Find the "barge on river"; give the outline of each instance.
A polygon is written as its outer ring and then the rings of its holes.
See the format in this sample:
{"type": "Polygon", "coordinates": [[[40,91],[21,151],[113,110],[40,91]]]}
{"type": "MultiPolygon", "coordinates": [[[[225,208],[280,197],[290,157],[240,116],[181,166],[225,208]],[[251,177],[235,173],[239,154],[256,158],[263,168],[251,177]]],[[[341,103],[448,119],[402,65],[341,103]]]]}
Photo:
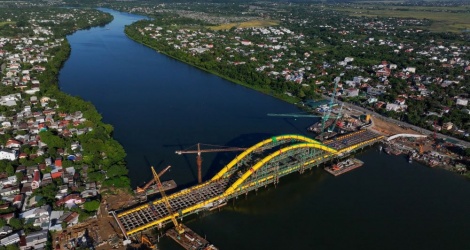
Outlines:
{"type": "Polygon", "coordinates": [[[185,249],[198,250],[218,250],[218,248],[211,244],[204,238],[199,235],[183,224],[179,224],[184,228],[184,232],[181,234],[178,233],[175,228],[172,228],[167,231],[166,234],[168,236],[178,243],[179,244],[185,249]]]}
{"type": "Polygon", "coordinates": [[[331,174],[335,176],[337,176],[352,170],[356,168],[360,167],[364,164],[363,162],[359,160],[354,158],[351,158],[346,160],[333,165],[334,166],[329,167],[325,167],[325,170],[331,174]]]}

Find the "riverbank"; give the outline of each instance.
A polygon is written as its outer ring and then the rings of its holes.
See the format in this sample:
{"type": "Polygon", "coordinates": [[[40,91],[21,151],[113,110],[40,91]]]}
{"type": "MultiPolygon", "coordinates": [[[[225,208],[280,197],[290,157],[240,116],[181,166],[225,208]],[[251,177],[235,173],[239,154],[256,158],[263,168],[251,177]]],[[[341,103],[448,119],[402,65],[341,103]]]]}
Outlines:
{"type": "Polygon", "coordinates": [[[283,94],[277,93],[273,93],[273,90],[269,89],[261,88],[248,84],[236,79],[223,75],[216,71],[204,68],[195,64],[178,57],[171,55],[167,52],[161,50],[147,43],[140,41],[135,37],[129,34],[127,26],[125,32],[126,36],[138,43],[148,47],[164,55],[181,62],[185,63],[201,70],[217,76],[221,78],[229,81],[243,86],[257,91],[262,93],[276,98],[291,104],[298,104],[301,100],[301,99],[283,94]]]}
{"type": "MultiPolygon", "coordinates": [[[[305,132],[309,119],[272,119],[265,115],[274,111],[285,113],[297,112],[295,107],[279,100],[211,75],[161,54],[126,37],[122,31],[123,26],[142,17],[110,11],[117,20],[103,30],[99,28],[77,33],[69,39],[73,49],[71,57],[61,72],[61,80],[68,83],[63,89],[92,101],[108,123],[115,125],[114,137],[126,148],[130,176],[137,186],[150,179],[149,164],[154,165],[158,170],[169,164],[174,168],[163,177],[174,179],[183,190],[197,180],[195,155],[180,156],[175,154],[175,150],[182,150],[198,142],[234,146],[251,146],[274,135],[305,132]]],[[[313,169],[301,175],[295,174],[281,181],[279,185],[231,202],[218,213],[201,213],[192,220],[184,220],[186,224],[199,234],[204,235],[222,249],[309,249],[323,246],[326,241],[329,249],[363,248],[372,249],[382,246],[396,249],[402,247],[398,239],[408,239],[407,245],[412,248],[434,247],[436,243],[421,240],[436,233],[436,228],[447,228],[438,232],[440,243],[451,249],[465,249],[465,237],[461,233],[469,223],[463,207],[469,207],[465,198],[470,193],[468,182],[454,174],[423,167],[411,167],[403,157],[390,156],[371,148],[355,155],[365,162],[364,166],[336,179],[320,169],[313,169]],[[305,223],[297,223],[293,218],[293,211],[305,223]],[[309,239],[299,238],[299,235],[310,235],[309,239]],[[390,232],[397,236],[390,240],[390,232]],[[341,241],[336,240],[338,235],[342,237],[341,241]]],[[[203,154],[203,179],[208,179],[235,156],[228,154],[203,154]]],[[[164,236],[158,244],[159,249],[176,250],[181,248],[164,236]]],[[[100,249],[110,249],[111,245],[104,245],[100,249]]],[[[110,238],[111,243],[122,238],[110,238]]],[[[99,227],[100,232],[107,229],[99,227]]]]}
{"type": "Polygon", "coordinates": [[[384,151],[388,154],[395,155],[405,155],[410,163],[416,161],[433,168],[441,168],[450,171],[465,175],[466,177],[470,177],[465,166],[467,166],[470,161],[468,158],[458,154],[454,145],[450,143],[437,140],[437,141],[432,138],[428,137],[414,138],[416,137],[398,137],[385,143],[384,151]]]}

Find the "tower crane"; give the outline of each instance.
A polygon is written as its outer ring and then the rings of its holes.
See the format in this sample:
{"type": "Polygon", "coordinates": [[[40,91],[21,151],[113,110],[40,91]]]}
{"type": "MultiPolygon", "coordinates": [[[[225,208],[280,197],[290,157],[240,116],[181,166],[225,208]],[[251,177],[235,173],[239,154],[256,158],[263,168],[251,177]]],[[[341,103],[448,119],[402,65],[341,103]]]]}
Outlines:
{"type": "Polygon", "coordinates": [[[272,113],[268,113],[267,116],[287,117],[302,118],[319,117],[323,117],[322,115],[318,115],[302,113],[288,113],[280,114],[272,113]]]}
{"type": "MultiPolygon", "coordinates": [[[[336,94],[336,90],[339,82],[341,78],[337,76],[334,80],[334,85],[333,92],[328,105],[328,110],[323,114],[325,115],[317,115],[301,113],[282,114],[278,114],[270,113],[266,115],[270,116],[287,117],[304,118],[317,117],[322,117],[321,126],[320,136],[321,138],[323,134],[325,129],[326,122],[327,122],[329,118],[336,118],[335,123],[341,116],[341,109],[339,114],[337,115],[331,115],[331,112],[336,94]]],[[[335,128],[333,127],[332,131],[335,128]]],[[[342,105],[341,108],[342,110],[342,105]]]]}
{"type": "MultiPolygon", "coordinates": [[[[155,179],[153,177],[152,180],[151,180],[141,188],[139,187],[137,187],[136,192],[138,193],[142,193],[146,191],[151,185],[155,183],[155,179]]],[[[161,176],[168,171],[171,167],[170,165],[168,166],[164,169],[158,173],[159,178],[161,176]]]]}
{"type": "Polygon", "coordinates": [[[334,102],[334,101],[336,94],[337,86],[341,78],[340,77],[336,77],[334,80],[334,86],[332,94],[328,107],[329,107],[322,119],[322,133],[324,132],[325,126],[326,121],[330,118],[331,112],[334,102]]]}
{"type": "MultiPolygon", "coordinates": [[[[184,229],[181,223],[180,225],[177,221],[170,203],[165,193],[161,182],[159,178],[159,176],[156,172],[153,166],[151,168],[154,179],[161,194],[162,198],[163,199],[169,215],[174,225],[176,230],[180,235],[184,233],[184,229]]],[[[153,205],[151,204],[150,204],[151,206],[153,205]]]]}
{"type": "Polygon", "coordinates": [[[343,106],[343,104],[342,104],[339,111],[337,116],[336,117],[335,121],[334,121],[332,126],[331,129],[327,130],[330,132],[334,131],[336,124],[337,123],[339,118],[341,118],[341,114],[343,106]]]}
{"type": "Polygon", "coordinates": [[[195,150],[183,150],[175,151],[175,153],[179,155],[186,154],[197,154],[196,159],[197,166],[198,170],[198,183],[202,183],[202,158],[201,153],[212,152],[226,152],[239,151],[243,151],[247,149],[248,148],[231,147],[219,148],[205,149],[201,149],[201,145],[215,147],[222,147],[222,146],[206,144],[196,143],[197,149],[195,150]]]}

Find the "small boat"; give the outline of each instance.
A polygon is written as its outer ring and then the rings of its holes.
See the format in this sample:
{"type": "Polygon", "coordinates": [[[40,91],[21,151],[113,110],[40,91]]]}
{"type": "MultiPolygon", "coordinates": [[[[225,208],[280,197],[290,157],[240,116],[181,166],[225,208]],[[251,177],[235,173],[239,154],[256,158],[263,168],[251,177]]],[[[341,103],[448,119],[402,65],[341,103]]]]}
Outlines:
{"type": "Polygon", "coordinates": [[[412,163],[413,158],[411,157],[413,156],[409,156],[409,163],[412,163]]]}

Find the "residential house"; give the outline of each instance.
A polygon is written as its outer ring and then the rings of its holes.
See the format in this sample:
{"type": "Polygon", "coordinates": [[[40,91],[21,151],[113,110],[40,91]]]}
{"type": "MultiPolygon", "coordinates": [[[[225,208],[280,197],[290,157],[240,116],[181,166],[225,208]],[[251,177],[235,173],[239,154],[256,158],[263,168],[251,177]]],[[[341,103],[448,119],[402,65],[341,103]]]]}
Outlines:
{"type": "Polygon", "coordinates": [[[38,169],[36,169],[34,170],[33,179],[31,184],[31,188],[34,190],[40,187],[41,182],[40,173],[38,169]]]}
{"type": "Polygon", "coordinates": [[[386,108],[387,111],[391,111],[400,112],[406,110],[407,106],[408,105],[401,105],[394,103],[387,103],[386,108]]]}
{"type": "Polygon", "coordinates": [[[3,226],[1,227],[0,228],[0,237],[4,237],[12,232],[12,228],[9,226],[3,226]]]}
{"type": "Polygon", "coordinates": [[[61,178],[63,173],[61,170],[63,169],[53,169],[50,174],[51,174],[52,179],[54,179],[61,178]]]}
{"type": "Polygon", "coordinates": [[[465,106],[469,105],[468,104],[468,100],[466,99],[461,98],[457,98],[456,101],[456,105],[465,106]]]}
{"type": "Polygon", "coordinates": [[[19,149],[21,147],[22,143],[19,141],[14,139],[10,139],[6,142],[5,146],[6,148],[13,149],[13,148],[15,149],[19,149]]]}
{"type": "Polygon", "coordinates": [[[51,214],[49,229],[51,231],[61,231],[62,229],[62,221],[61,219],[64,213],[64,211],[52,211],[51,214]]]}
{"type": "Polygon", "coordinates": [[[9,235],[10,236],[4,238],[0,240],[0,246],[5,246],[14,244],[19,242],[20,241],[20,237],[18,233],[13,233],[15,234],[9,235]]]}
{"type": "Polygon", "coordinates": [[[359,95],[359,89],[351,88],[344,90],[344,93],[347,94],[347,97],[355,97],[359,95]]]}
{"type": "Polygon", "coordinates": [[[81,204],[85,202],[85,199],[83,198],[78,194],[71,194],[57,201],[56,202],[56,206],[60,206],[64,205],[69,208],[71,208],[79,204],[81,204]]]}
{"type": "Polygon", "coordinates": [[[17,207],[17,209],[20,209],[22,207],[24,199],[24,195],[22,194],[17,194],[16,196],[15,194],[13,201],[12,200],[12,205],[17,207]]]}
{"type": "Polygon", "coordinates": [[[0,219],[5,219],[3,220],[7,221],[7,224],[10,220],[10,219],[15,217],[15,214],[13,213],[10,213],[6,214],[0,214],[0,219]]]}
{"type": "Polygon", "coordinates": [[[65,212],[61,217],[59,220],[61,220],[63,222],[67,223],[67,226],[72,226],[78,223],[79,214],[76,212],[65,212]]]}
{"type": "Polygon", "coordinates": [[[52,177],[50,173],[45,173],[47,174],[44,174],[41,182],[40,185],[43,186],[47,185],[52,183],[52,177]]]}
{"type": "Polygon", "coordinates": [[[0,182],[0,186],[1,188],[10,186],[15,185],[17,184],[17,180],[16,175],[12,175],[14,176],[10,176],[6,178],[1,179],[0,182]]]}
{"type": "Polygon", "coordinates": [[[454,124],[451,122],[447,122],[442,125],[442,129],[447,130],[451,130],[453,128],[454,124]]]}
{"type": "Polygon", "coordinates": [[[17,173],[21,172],[25,173],[26,171],[26,166],[22,165],[21,165],[17,167],[15,171],[17,173]]]}
{"type": "Polygon", "coordinates": [[[27,195],[25,196],[29,196],[33,193],[32,192],[31,182],[25,182],[22,187],[20,192],[23,194],[27,195]]]}
{"type": "Polygon", "coordinates": [[[85,199],[88,198],[94,197],[97,196],[98,193],[96,189],[89,189],[82,191],[80,194],[81,197],[85,199]]]}
{"type": "Polygon", "coordinates": [[[51,208],[49,205],[45,205],[40,207],[29,210],[24,212],[19,215],[19,218],[24,219],[25,219],[25,223],[33,223],[34,226],[38,226],[44,229],[45,230],[47,230],[49,226],[51,208]]]}
{"type": "Polygon", "coordinates": [[[49,231],[45,229],[40,231],[30,233],[26,236],[24,241],[20,242],[20,250],[39,249],[45,249],[47,241],[48,232],[49,231]]]}
{"type": "Polygon", "coordinates": [[[0,196],[4,197],[7,196],[15,195],[20,193],[20,190],[18,186],[11,186],[13,187],[4,188],[0,190],[0,196]]]}
{"type": "Polygon", "coordinates": [[[4,149],[0,149],[0,160],[6,160],[13,161],[17,159],[18,157],[18,156],[15,150],[4,149]]]}
{"type": "Polygon", "coordinates": [[[27,205],[28,208],[36,207],[37,203],[43,199],[43,197],[39,195],[35,195],[35,196],[29,198],[29,201],[27,205]]]}

